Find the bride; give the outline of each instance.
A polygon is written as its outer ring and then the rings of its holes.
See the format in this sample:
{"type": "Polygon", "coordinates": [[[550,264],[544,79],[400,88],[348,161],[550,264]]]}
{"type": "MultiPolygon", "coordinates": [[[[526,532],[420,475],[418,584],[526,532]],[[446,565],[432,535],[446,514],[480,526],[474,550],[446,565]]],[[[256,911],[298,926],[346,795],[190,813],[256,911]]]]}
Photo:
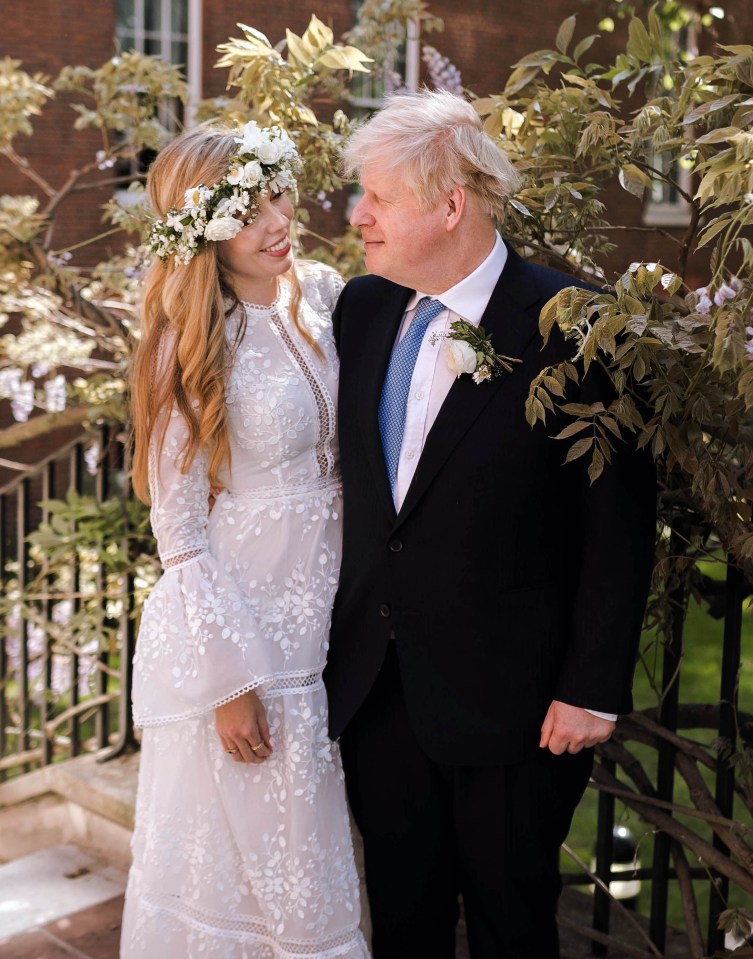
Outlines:
{"type": "Polygon", "coordinates": [[[160,153],[149,172],[149,196],[159,214],[148,243],[155,256],[145,279],[142,332],[133,371],[134,489],[150,506],[164,573],[145,604],[134,665],[134,715],[143,732],[133,852],[122,931],[121,957],[229,959],[369,959],[359,927],[359,900],[339,752],[327,735],[327,704],[321,677],[340,557],[341,505],[335,424],[337,359],[329,322],[342,283],[337,274],[322,265],[294,263],[289,230],[294,211],[289,194],[300,162],[291,139],[278,127],[262,128],[251,122],[239,132],[205,126],[179,137],[160,153]],[[210,488],[222,488],[209,513],[210,488]]]}

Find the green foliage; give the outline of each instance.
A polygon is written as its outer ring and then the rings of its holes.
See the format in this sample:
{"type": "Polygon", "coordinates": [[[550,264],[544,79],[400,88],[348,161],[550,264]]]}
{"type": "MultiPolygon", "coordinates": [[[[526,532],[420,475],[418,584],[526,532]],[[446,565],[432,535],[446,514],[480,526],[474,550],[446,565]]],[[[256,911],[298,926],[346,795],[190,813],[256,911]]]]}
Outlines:
{"type": "Polygon", "coordinates": [[[515,66],[502,94],[475,102],[487,128],[526,177],[525,187],[512,202],[507,230],[519,244],[589,278],[604,276],[601,260],[613,244],[614,226],[604,221],[602,194],[618,170],[620,186],[638,199],[656,183],[673,183],[675,164],[684,163],[699,184],[695,194],[683,193],[690,212],[686,235],[673,251],[668,243],[666,263],[631,264],[607,293],[563,292],[543,310],[540,323],[546,337],[555,322],[574,343],[576,359],[585,374],[594,361],[609,371],[617,398],[607,408],[580,410],[564,402],[564,369],[544,371],[532,384],[527,407],[529,422],[545,421],[558,407],[574,418],[574,425],[558,435],[571,443],[566,459],[588,455],[592,480],[598,479],[620,435],[638,433],[638,444],[651,446],[666,490],[681,489],[686,495],[684,508],[693,511],[701,524],[711,524],[724,544],[750,572],[753,568],[753,533],[750,490],[753,486],[753,371],[752,358],[753,250],[748,234],[753,223],[753,46],[724,47],[718,55],[668,61],[662,25],[652,9],[646,22],[631,20],[626,50],[608,67],[581,63],[590,36],[572,49],[573,17],[560,26],[554,49],[531,54],[515,66]],[[706,287],[692,290],[684,283],[690,256],[701,249],[712,265],[706,287]],[[619,95],[631,96],[644,89],[648,99],[624,118],[619,95]]]}
{"type": "Polygon", "coordinates": [[[157,58],[130,51],[115,56],[97,69],[79,66],[65,67],[54,85],[56,90],[74,93],[85,99],[88,103],[75,103],[72,108],[79,114],[73,126],[77,130],[92,128],[102,131],[105,156],[99,160],[100,165],[114,154],[121,156],[128,152],[134,155],[143,148],[158,150],[172,137],[170,131],[160,118],[159,107],[170,107],[173,100],[186,102],[186,86],[178,68],[157,58]],[[117,134],[115,142],[111,142],[111,134],[117,134]]]}
{"type": "Polygon", "coordinates": [[[0,152],[8,151],[13,140],[19,133],[29,135],[33,133],[31,118],[40,114],[48,99],[54,95],[52,90],[46,85],[48,79],[41,74],[30,75],[20,70],[21,62],[7,57],[0,60],[0,152]]]}

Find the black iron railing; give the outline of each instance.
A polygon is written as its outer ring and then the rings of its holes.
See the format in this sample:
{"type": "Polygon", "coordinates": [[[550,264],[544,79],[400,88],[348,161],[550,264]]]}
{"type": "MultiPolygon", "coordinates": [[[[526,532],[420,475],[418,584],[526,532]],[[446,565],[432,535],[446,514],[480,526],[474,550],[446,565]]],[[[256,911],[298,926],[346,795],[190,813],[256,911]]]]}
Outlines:
{"type": "MultiPolygon", "coordinates": [[[[684,649],[684,616],[687,599],[682,589],[672,598],[674,609],[671,628],[663,646],[662,681],[659,707],[622,719],[613,741],[600,747],[593,778],[599,791],[594,874],[600,885],[584,874],[564,874],[563,881],[568,885],[590,885],[594,890],[592,955],[607,956],[611,915],[615,901],[607,891],[610,883],[634,878],[650,884],[649,940],[662,955],[667,939],[670,883],[679,883],[687,900],[699,899],[699,880],[704,886],[709,919],[703,942],[691,942],[692,955],[711,955],[724,948],[724,933],[717,925],[720,913],[728,906],[730,879],[707,862],[691,867],[689,862],[700,858],[661,828],[661,819],[648,819],[655,824],[652,865],[625,871],[624,865],[615,868],[613,852],[616,797],[640,815],[655,811],[671,815],[678,778],[683,778],[701,793],[700,813],[708,821],[709,844],[726,858],[731,853],[723,837],[730,833],[726,821],[733,820],[736,784],[736,765],[725,758],[734,754],[740,744],[753,748],[753,716],[738,712],[738,683],[741,658],[743,604],[750,591],[738,566],[728,560],[724,597],[724,632],[719,658],[720,670],[719,702],[714,705],[681,705],[681,665],[684,649]],[[654,780],[641,779],[646,769],[642,765],[637,773],[629,768],[633,755],[623,746],[632,740],[655,747],[656,765],[654,780]],[[717,748],[695,748],[695,740],[682,738],[686,730],[715,732],[717,748]],[[707,770],[705,779],[692,770],[693,759],[682,752],[687,743],[707,770]],[[646,797],[648,805],[642,806],[639,796],[646,797]]],[[[646,959],[657,954],[645,950],[646,959]]]]}
{"type": "MultiPolygon", "coordinates": [[[[52,502],[71,496],[91,497],[101,505],[114,494],[126,501],[129,495],[124,449],[115,432],[106,427],[73,442],[0,489],[0,573],[3,589],[0,617],[0,779],[85,752],[111,747],[114,754],[133,742],[130,702],[130,671],[134,646],[133,575],[127,570],[121,577],[105,576],[102,563],[74,545],[65,551],[65,530],[53,512],[52,502]],[[48,551],[35,551],[29,536],[51,523],[60,541],[57,563],[50,565],[48,551]],[[77,643],[75,630],[67,631],[66,625],[80,620],[83,604],[96,607],[95,620],[77,643]]],[[[69,524],[71,540],[76,538],[76,520],[69,517],[61,522],[69,524]]],[[[112,533],[122,537],[122,528],[112,533]]]]}

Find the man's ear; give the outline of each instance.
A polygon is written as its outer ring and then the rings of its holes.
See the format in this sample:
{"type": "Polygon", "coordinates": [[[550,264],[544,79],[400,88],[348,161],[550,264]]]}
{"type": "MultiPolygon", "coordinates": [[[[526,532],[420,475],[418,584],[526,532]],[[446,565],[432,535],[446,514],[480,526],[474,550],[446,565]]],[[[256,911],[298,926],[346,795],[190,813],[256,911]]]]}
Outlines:
{"type": "Polygon", "coordinates": [[[450,192],[446,202],[445,228],[449,233],[456,228],[460,222],[466,205],[466,192],[463,186],[455,184],[450,192]]]}

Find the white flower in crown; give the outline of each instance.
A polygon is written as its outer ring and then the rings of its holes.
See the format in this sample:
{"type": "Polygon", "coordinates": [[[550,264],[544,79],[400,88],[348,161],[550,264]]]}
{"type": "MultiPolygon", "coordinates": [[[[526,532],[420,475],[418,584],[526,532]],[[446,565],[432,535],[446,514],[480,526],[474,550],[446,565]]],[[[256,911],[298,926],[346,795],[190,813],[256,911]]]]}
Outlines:
{"type": "Polygon", "coordinates": [[[230,216],[216,217],[207,224],[204,233],[204,239],[212,241],[219,241],[231,239],[237,235],[243,228],[244,224],[240,221],[230,216]]]}
{"type": "Polygon", "coordinates": [[[211,194],[211,190],[202,185],[191,188],[184,193],[184,210],[191,210],[196,209],[206,202],[211,194]]]}
{"type": "Polygon", "coordinates": [[[282,158],[285,152],[285,146],[281,139],[277,139],[269,140],[260,144],[256,150],[256,153],[262,163],[269,164],[275,163],[282,158]]]}
{"type": "Polygon", "coordinates": [[[255,121],[249,121],[243,126],[242,137],[237,140],[241,144],[243,152],[255,152],[260,145],[266,141],[265,134],[255,121]]]}
{"type": "Polygon", "coordinates": [[[458,377],[465,373],[474,373],[476,369],[476,363],[477,361],[476,352],[466,341],[450,339],[445,344],[444,350],[446,359],[450,368],[458,377]]]}
{"type": "Polygon", "coordinates": [[[269,181],[268,185],[271,190],[276,193],[280,193],[293,188],[296,182],[294,177],[284,170],[281,170],[274,178],[269,181]]]}
{"type": "Polygon", "coordinates": [[[260,182],[263,177],[263,169],[260,163],[256,160],[251,160],[243,165],[235,168],[228,174],[227,180],[230,184],[245,187],[253,188],[260,182]]]}

